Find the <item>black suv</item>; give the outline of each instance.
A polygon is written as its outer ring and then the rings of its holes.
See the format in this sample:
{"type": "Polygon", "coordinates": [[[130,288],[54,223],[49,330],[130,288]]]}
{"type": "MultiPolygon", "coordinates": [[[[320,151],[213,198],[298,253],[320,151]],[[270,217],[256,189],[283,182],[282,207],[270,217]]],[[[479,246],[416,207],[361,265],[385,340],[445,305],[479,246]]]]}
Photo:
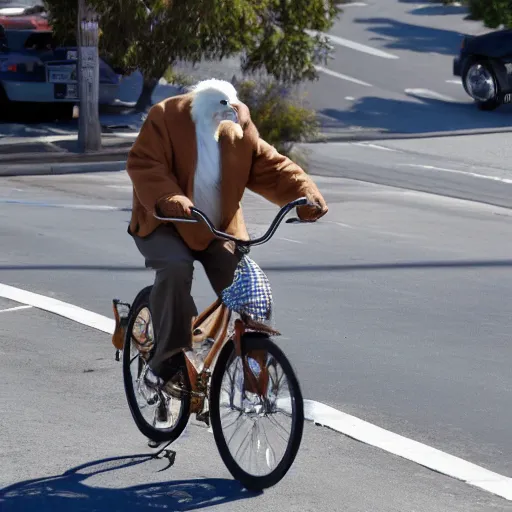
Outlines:
{"type": "Polygon", "coordinates": [[[463,86],[468,95],[472,97],[481,110],[493,110],[502,104],[512,103],[512,30],[507,29],[488,33],[477,36],[466,35],[463,39],[459,55],[454,59],[453,68],[453,75],[461,77],[463,86]]]}

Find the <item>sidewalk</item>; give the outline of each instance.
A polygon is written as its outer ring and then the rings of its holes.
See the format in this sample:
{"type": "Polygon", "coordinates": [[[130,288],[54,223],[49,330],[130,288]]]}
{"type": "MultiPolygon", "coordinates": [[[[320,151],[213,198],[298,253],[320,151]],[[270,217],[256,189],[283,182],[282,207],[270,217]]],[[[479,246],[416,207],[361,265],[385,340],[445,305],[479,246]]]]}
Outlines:
{"type": "Polygon", "coordinates": [[[99,151],[84,153],[78,152],[77,134],[38,137],[5,137],[0,140],[0,176],[48,174],[121,170],[125,168],[128,153],[137,135],[136,131],[131,133],[103,134],[102,139],[102,147],[99,151]]]}

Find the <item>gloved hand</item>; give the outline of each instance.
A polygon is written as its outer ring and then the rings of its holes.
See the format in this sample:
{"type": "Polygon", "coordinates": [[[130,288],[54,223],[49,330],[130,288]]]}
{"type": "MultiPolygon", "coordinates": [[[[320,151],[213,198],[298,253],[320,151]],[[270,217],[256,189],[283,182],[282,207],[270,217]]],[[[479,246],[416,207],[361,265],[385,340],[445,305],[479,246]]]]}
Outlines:
{"type": "Polygon", "coordinates": [[[188,197],[181,195],[173,195],[160,199],[157,204],[157,211],[164,217],[176,217],[178,218],[187,217],[191,218],[192,216],[190,208],[194,206],[188,197]]]}
{"type": "Polygon", "coordinates": [[[297,215],[301,221],[312,222],[316,221],[325,215],[328,211],[328,207],[323,197],[318,190],[314,192],[306,193],[305,195],[310,203],[313,203],[317,206],[301,206],[297,207],[297,215]]]}

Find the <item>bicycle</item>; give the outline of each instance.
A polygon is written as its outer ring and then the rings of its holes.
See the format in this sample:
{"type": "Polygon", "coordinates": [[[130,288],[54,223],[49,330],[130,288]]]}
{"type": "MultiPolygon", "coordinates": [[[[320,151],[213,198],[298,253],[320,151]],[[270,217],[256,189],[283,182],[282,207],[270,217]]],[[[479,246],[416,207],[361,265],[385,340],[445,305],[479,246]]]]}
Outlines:
{"type": "MultiPolygon", "coordinates": [[[[264,322],[270,318],[272,310],[272,296],[268,280],[256,263],[248,257],[251,247],[264,244],[271,239],[286,215],[295,207],[308,204],[307,198],[301,198],[282,206],[264,236],[251,240],[241,240],[217,230],[205,214],[195,208],[191,208],[193,219],[156,217],[163,221],[204,222],[217,238],[234,242],[241,256],[232,285],[194,320],[192,328],[193,346],[201,345],[206,353],[205,361],[197,361],[197,352],[185,348],[180,355],[182,361],[179,376],[181,393],[166,387],[157,395],[147,389],[143,382],[148,359],[155,344],[152,328],[149,296],[152,284],[139,291],[132,304],[113,299],[113,309],[116,323],[112,341],[117,350],[116,359],[123,353],[123,378],[127,400],[133,419],[140,432],[154,442],[173,442],[182,434],[192,413],[200,421],[211,427],[220,456],[233,477],[250,490],[261,490],[275,485],[285,476],[294,461],[301,443],[304,423],[304,403],[299,383],[292,367],[284,353],[271,338],[281,334],[264,322]],[[255,433],[260,433],[260,426],[265,440],[269,441],[267,427],[274,427],[281,441],[280,457],[274,448],[262,449],[262,439],[255,439],[255,433]],[[249,418],[249,431],[235,452],[231,448],[231,443],[242,430],[239,422],[242,417],[249,418]],[[279,399],[279,386],[287,384],[288,394],[279,399]],[[288,421],[289,430],[274,417],[278,413],[288,421]],[[247,452],[250,458],[247,465],[237,459],[247,452]],[[227,435],[225,431],[234,426],[234,432],[227,435]],[[136,361],[135,375],[132,374],[132,365],[136,361]],[[150,412],[148,417],[143,416],[146,409],[150,412]],[[168,422],[160,422],[165,416],[168,422]],[[233,324],[234,313],[238,316],[233,324]],[[221,399],[226,394],[225,404],[221,399]]],[[[302,222],[295,218],[286,222],[302,222]]]]}

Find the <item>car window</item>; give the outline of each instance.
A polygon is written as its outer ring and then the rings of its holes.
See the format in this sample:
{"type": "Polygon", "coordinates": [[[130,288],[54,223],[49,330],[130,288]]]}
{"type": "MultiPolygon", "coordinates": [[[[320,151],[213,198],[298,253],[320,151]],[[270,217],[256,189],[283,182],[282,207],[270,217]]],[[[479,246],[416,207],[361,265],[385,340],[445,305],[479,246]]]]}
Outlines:
{"type": "Polygon", "coordinates": [[[48,32],[40,32],[38,33],[33,33],[29,35],[24,44],[24,48],[28,49],[39,50],[45,50],[52,49],[53,45],[53,40],[52,33],[48,32]]]}

